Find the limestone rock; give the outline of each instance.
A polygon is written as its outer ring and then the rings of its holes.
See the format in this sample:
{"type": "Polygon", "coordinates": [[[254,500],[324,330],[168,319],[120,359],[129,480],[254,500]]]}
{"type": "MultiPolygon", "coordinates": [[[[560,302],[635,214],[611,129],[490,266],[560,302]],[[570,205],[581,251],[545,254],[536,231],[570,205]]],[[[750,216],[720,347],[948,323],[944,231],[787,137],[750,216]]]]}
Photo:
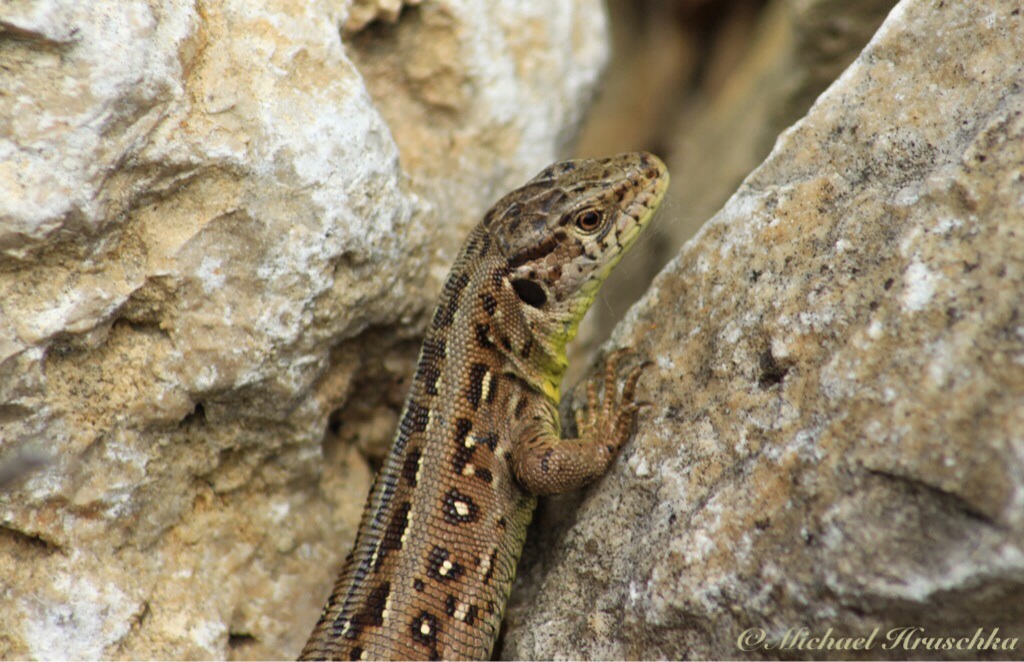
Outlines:
{"type": "Polygon", "coordinates": [[[343,27],[346,32],[353,33],[360,31],[375,21],[381,20],[392,24],[396,22],[405,6],[414,6],[420,4],[423,0],[353,0],[343,27]]]}
{"type": "Polygon", "coordinates": [[[771,155],[666,269],[612,339],[655,359],[639,396],[653,403],[612,472],[589,491],[568,523],[550,505],[540,514],[511,607],[502,658],[556,659],[936,657],[971,658],[988,654],[974,650],[881,650],[889,629],[913,625],[931,636],[972,636],[979,627],[1019,637],[1017,650],[996,654],[1017,659],[1024,641],[1024,237],[1024,12],[1014,0],[939,1],[902,0],[855,63],[821,96],[806,117],[780,137],[771,155]],[[863,637],[880,627],[875,649],[866,651],[742,649],[737,642],[781,642],[791,627],[823,635],[863,637]]]}
{"type": "Polygon", "coordinates": [[[896,2],[892,0],[773,0],[761,11],[754,29],[743,26],[732,31],[739,34],[732,40],[724,38],[706,76],[717,84],[706,88],[696,102],[686,107],[676,121],[677,129],[672,139],[670,169],[693,174],[674,185],[669,203],[678,205],[680,220],[664,230],[673,249],[693,235],[705,220],[718,211],[738,185],[768,154],[779,133],[805,114],[817,96],[854,60],[896,2]]]}
{"type": "Polygon", "coordinates": [[[167,0],[5,2],[0,21],[0,478],[0,658],[291,658],[303,644],[354,532],[371,475],[365,458],[327,433],[329,415],[343,432],[359,427],[386,439],[392,394],[415,355],[417,330],[466,231],[496,197],[555,159],[580,117],[606,55],[604,15],[597,0],[529,1],[500,6],[444,0],[404,9],[397,23],[344,34],[350,3],[325,0],[312,3],[167,0]]]}
{"type": "MultiPolygon", "coordinates": [[[[712,38],[711,47],[700,59],[698,83],[684,94],[674,88],[674,96],[685,99],[652,123],[632,109],[620,114],[628,121],[639,116],[641,126],[658,128],[658,135],[641,144],[666,145],[669,171],[684,174],[674,179],[665,203],[673,222],[658,222],[648,230],[649,234],[620,265],[618,277],[608,283],[605,297],[609,304],[598,307],[591,319],[595,328],[608,330],[621,320],[627,309],[645,292],[654,277],[711,215],[718,211],[742,180],[768,155],[778,134],[805,114],[814,100],[857,56],[894,5],[896,0],[773,0],[763,4],[734,2],[710,38],[707,25],[691,29],[686,23],[678,29],[688,29],[684,42],[691,45],[712,38]]],[[[644,32],[640,32],[626,51],[641,53],[637,68],[624,73],[614,64],[609,71],[609,87],[622,78],[635,88],[642,81],[657,77],[646,71],[653,59],[644,54],[643,46],[654,44],[666,52],[663,26],[671,17],[660,17],[644,32]]],[[[602,102],[621,106],[638,96],[651,100],[654,109],[666,93],[646,90],[641,94],[603,95],[602,102]]],[[[618,129],[611,136],[630,135],[618,129]]]]}

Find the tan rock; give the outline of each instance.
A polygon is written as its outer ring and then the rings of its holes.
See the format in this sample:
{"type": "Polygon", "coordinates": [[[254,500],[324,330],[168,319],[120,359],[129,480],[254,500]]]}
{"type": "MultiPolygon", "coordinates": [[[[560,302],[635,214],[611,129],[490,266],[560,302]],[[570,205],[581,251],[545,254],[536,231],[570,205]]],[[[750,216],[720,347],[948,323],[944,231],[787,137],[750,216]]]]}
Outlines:
{"type": "Polygon", "coordinates": [[[852,62],[893,6],[896,0],[773,0],[758,14],[755,26],[750,29],[746,15],[737,11],[736,28],[725,32],[708,66],[706,89],[681,111],[672,141],[672,170],[692,174],[674,184],[669,204],[679,205],[679,221],[664,229],[674,248],[694,234],[705,220],[718,211],[745,176],[767,156],[780,132],[805,114],[817,96],[852,62]]]}
{"type": "Polygon", "coordinates": [[[314,3],[165,0],[5,3],[0,28],[0,478],[0,658],[288,658],[299,652],[357,525],[370,475],[366,459],[328,433],[328,420],[388,439],[387,413],[416,350],[415,335],[464,234],[494,199],[554,159],[582,113],[606,54],[604,15],[597,0],[516,3],[506,6],[442,1],[404,10],[397,23],[351,35],[340,28],[370,3],[314,3]]]}
{"type": "Polygon", "coordinates": [[[881,649],[898,627],[921,627],[928,636],[971,638],[979,628],[1020,640],[997,657],[1018,658],[1024,639],[1024,352],[1024,11],[1013,0],[980,0],[962,3],[903,0],[863,53],[795,127],[783,133],[770,157],[667,268],[613,337],[616,344],[632,345],[655,360],[639,396],[653,403],[612,473],[591,489],[566,523],[549,507],[540,517],[513,600],[502,658],[549,659],[980,657],[985,651],[881,649]],[[742,649],[739,643],[782,642],[790,628],[805,627],[815,636],[865,637],[880,629],[872,651],[742,649]]]}
{"type": "Polygon", "coordinates": [[[349,9],[343,28],[346,32],[354,33],[364,29],[373,22],[378,20],[390,23],[395,23],[406,6],[415,6],[420,4],[423,0],[353,0],[349,9]]]}
{"type": "MultiPolygon", "coordinates": [[[[617,126],[600,144],[605,151],[632,149],[638,144],[665,149],[670,171],[676,174],[664,205],[668,210],[620,265],[618,277],[609,282],[603,298],[608,303],[597,308],[585,330],[596,329],[595,337],[602,342],[627,309],[646,291],[652,279],[704,222],[720,209],[741,181],[767,156],[780,132],[804,115],[817,96],[854,60],[897,0],[773,0],[764,4],[733,2],[716,23],[691,25],[694,21],[683,21],[674,29],[683,31],[684,52],[688,53],[704,42],[709,42],[698,63],[689,62],[694,56],[675,58],[700,72],[691,87],[671,90],[678,101],[659,118],[627,108],[615,117],[641,125],[631,133],[617,126]],[[645,142],[615,143],[620,137],[636,140],[645,128],[645,142]]],[[[638,53],[635,69],[624,72],[613,62],[608,83],[637,87],[652,78],[663,89],[668,72],[657,73],[663,68],[654,57],[646,56],[645,48],[670,49],[664,34],[672,14],[649,21],[619,53],[638,53]]],[[[612,94],[609,88],[601,101],[622,106],[637,98],[649,98],[653,109],[663,109],[657,102],[667,96],[664,90],[640,89],[641,94],[612,94]]]]}

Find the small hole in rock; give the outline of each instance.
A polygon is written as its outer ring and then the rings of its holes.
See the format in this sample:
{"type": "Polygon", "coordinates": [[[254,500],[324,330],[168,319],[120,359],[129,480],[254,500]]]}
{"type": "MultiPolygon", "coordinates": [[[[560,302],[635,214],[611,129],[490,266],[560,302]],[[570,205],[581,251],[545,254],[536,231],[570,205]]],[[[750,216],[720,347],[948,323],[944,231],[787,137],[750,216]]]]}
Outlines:
{"type": "Polygon", "coordinates": [[[195,405],[195,406],[192,412],[187,415],[180,421],[179,426],[184,427],[194,424],[200,424],[205,422],[206,418],[204,405],[200,402],[195,405]]]}
{"type": "Polygon", "coordinates": [[[762,353],[759,360],[760,374],[758,378],[758,383],[761,388],[766,389],[778,384],[782,383],[788,372],[789,368],[780,364],[773,355],[769,348],[762,353]]]}

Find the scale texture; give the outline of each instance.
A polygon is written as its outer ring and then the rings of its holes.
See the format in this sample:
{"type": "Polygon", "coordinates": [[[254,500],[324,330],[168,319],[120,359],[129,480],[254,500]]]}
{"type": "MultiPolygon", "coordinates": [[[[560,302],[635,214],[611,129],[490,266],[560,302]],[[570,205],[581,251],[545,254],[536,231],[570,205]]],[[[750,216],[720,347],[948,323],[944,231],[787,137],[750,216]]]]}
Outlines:
{"type": "Polygon", "coordinates": [[[488,659],[493,648],[537,496],[574,490],[604,473],[628,437],[638,406],[632,398],[644,365],[635,365],[619,379],[623,351],[610,355],[602,379],[588,385],[588,408],[577,415],[578,438],[562,438],[557,410],[566,362],[565,349],[603,282],[652,217],[668,186],[668,173],[660,160],[646,152],[557,163],[497,203],[469,236],[448,277],[426,337],[393,445],[371,491],[354,547],[300,659],[488,659]]]}

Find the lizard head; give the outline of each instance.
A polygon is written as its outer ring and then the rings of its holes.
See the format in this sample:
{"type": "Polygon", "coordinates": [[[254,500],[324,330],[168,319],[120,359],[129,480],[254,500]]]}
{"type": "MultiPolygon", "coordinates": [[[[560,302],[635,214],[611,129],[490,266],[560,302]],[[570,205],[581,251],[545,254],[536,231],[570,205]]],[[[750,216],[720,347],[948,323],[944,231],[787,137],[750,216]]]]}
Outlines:
{"type": "Polygon", "coordinates": [[[663,197],[669,181],[667,169],[660,159],[646,152],[634,152],[606,158],[574,160],[556,163],[546,168],[527,184],[504,197],[487,214],[484,223],[508,262],[510,283],[531,317],[540,317],[553,348],[564,356],[564,345],[575,336],[580,321],[595,299],[598,289],[653,216],[663,197]]]}

